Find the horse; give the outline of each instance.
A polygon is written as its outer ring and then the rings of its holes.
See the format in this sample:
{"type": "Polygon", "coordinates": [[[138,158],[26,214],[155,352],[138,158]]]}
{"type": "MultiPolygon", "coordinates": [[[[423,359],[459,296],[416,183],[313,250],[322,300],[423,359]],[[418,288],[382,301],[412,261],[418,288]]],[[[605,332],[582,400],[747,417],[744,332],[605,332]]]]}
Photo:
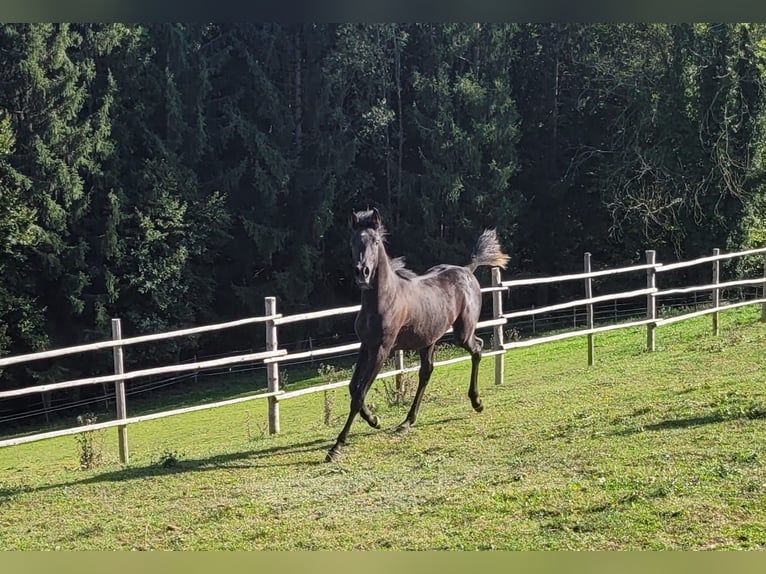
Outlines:
{"type": "Polygon", "coordinates": [[[364,402],[367,392],[393,349],[418,351],[420,356],[418,386],[406,419],[396,428],[403,433],[415,424],[422,397],[433,370],[433,354],[437,342],[452,326],[456,343],[471,354],[471,373],[468,395],[474,410],[480,413],[484,408],[478,392],[477,380],[483,342],[475,333],[482,303],[480,285],[474,274],[479,266],[496,266],[505,268],[509,258],[501,249],[494,229],[486,229],[476,242],[468,266],[440,264],[419,275],[405,267],[404,258],[389,258],[384,243],[387,233],[378,210],[374,208],[363,211],[352,211],[349,222],[353,232],[350,241],[355,283],[361,291],[361,308],[356,317],[355,330],[361,344],[349,387],[350,395],[350,410],[346,423],[324,459],[328,463],[340,457],[353,421],[358,413],[373,428],[380,429],[380,418],[371,412],[364,402]]]}

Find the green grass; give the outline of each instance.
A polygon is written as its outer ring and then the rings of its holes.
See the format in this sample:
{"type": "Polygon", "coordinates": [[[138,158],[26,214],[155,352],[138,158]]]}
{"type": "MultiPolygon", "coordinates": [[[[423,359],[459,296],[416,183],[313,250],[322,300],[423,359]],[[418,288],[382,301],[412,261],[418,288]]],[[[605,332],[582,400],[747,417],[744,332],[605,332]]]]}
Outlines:
{"type": "Polygon", "coordinates": [[[596,337],[596,366],[586,367],[585,337],[509,352],[504,385],[493,386],[493,358],[482,361],[480,387],[486,408],[482,414],[472,412],[467,396],[467,363],[436,369],[414,429],[404,436],[390,430],[403,419],[408,405],[388,406],[379,380],[369,395],[385,427],[378,432],[357,420],[341,462],[322,463],[347,414],[347,390],[337,390],[332,427],[323,425],[323,392],[281,403],[282,434],[266,435],[266,403],[259,401],[129,426],[131,463],[124,467],[117,462],[115,428],[96,436],[104,444],[100,466],[80,471],[78,442],[70,437],[0,449],[0,549],[653,549],[766,548],[766,357],[766,326],[758,321],[760,309],[750,308],[721,314],[721,336],[711,336],[709,316],[657,329],[657,353],[645,353],[645,329],[611,332],[596,337]]]}

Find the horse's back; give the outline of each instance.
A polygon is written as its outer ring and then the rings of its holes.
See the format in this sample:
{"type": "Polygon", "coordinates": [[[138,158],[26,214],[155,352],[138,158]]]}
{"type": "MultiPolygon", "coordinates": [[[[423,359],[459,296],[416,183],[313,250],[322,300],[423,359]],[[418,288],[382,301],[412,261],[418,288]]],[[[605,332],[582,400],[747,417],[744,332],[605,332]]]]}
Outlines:
{"type": "Polygon", "coordinates": [[[404,349],[419,349],[435,343],[453,325],[467,326],[475,323],[478,319],[481,306],[481,296],[480,285],[468,268],[453,265],[441,264],[433,267],[423,274],[407,282],[399,302],[403,305],[404,319],[397,336],[396,347],[404,349]]]}
{"type": "Polygon", "coordinates": [[[425,284],[444,290],[456,290],[466,296],[471,295],[480,297],[480,285],[474,274],[467,267],[445,264],[440,264],[431,268],[422,275],[417,277],[425,284]]]}

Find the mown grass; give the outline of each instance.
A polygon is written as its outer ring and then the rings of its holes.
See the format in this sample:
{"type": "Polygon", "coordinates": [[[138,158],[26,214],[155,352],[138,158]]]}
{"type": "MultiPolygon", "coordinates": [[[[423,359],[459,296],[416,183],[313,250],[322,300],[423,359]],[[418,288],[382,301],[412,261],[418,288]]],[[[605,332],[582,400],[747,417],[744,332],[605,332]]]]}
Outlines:
{"type": "Polygon", "coordinates": [[[117,462],[115,429],[105,430],[102,463],[92,470],[79,470],[78,443],[72,436],[0,450],[0,549],[659,549],[766,548],[766,473],[766,361],[763,354],[766,326],[758,321],[760,309],[750,308],[721,314],[721,336],[711,336],[709,316],[657,329],[657,353],[644,353],[645,329],[635,329],[596,336],[596,365],[587,368],[584,337],[508,353],[504,385],[493,386],[493,358],[482,361],[480,384],[486,409],[474,414],[466,397],[468,370],[466,363],[436,370],[414,430],[402,436],[391,431],[406,414],[407,405],[388,406],[378,381],[369,396],[385,427],[377,432],[358,420],[340,463],[321,462],[344,420],[348,403],[345,389],[337,390],[332,427],[323,425],[323,392],[281,403],[282,434],[270,437],[265,433],[266,404],[257,402],[142,423],[129,428],[131,463],[124,467],[117,462]]]}

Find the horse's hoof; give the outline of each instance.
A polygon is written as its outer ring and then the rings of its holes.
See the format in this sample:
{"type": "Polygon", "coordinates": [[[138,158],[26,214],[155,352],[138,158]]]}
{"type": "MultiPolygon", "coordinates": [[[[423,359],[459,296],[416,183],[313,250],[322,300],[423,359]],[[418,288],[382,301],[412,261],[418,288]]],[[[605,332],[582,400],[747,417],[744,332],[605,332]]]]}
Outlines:
{"type": "Polygon", "coordinates": [[[370,424],[371,427],[376,429],[380,429],[381,427],[380,418],[376,415],[374,415],[370,424]]]}
{"type": "Polygon", "coordinates": [[[395,432],[399,434],[405,434],[409,432],[411,428],[411,423],[410,425],[409,421],[405,421],[398,426],[396,427],[395,432]]]}
{"type": "Polygon", "coordinates": [[[341,456],[341,452],[339,448],[333,447],[327,453],[325,458],[325,462],[331,462],[338,461],[341,456]]]}
{"type": "Polygon", "coordinates": [[[477,413],[481,413],[484,409],[484,407],[483,403],[479,402],[478,404],[472,406],[477,413]]]}

